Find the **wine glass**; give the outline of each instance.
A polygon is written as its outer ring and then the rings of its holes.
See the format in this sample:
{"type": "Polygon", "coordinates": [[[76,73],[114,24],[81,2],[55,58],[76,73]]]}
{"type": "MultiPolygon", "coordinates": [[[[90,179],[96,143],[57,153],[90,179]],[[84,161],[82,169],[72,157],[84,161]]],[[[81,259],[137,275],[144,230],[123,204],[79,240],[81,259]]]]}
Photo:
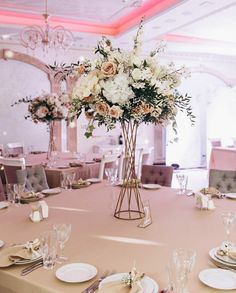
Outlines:
{"type": "Polygon", "coordinates": [[[60,176],[60,180],[61,188],[66,189],[68,189],[68,173],[66,173],[62,172],[60,176]]]}
{"type": "Polygon", "coordinates": [[[16,198],[16,194],[14,188],[14,184],[7,184],[6,187],[7,194],[7,198],[8,202],[9,202],[14,205],[15,203],[16,198]]]}
{"type": "Polygon", "coordinates": [[[69,258],[63,255],[63,251],[65,246],[65,243],[68,241],[71,234],[71,224],[67,224],[63,223],[61,224],[55,224],[53,225],[53,229],[56,231],[57,235],[57,240],[61,251],[60,255],[57,256],[57,261],[58,263],[62,263],[68,259],[69,258]]]}
{"type": "Polygon", "coordinates": [[[68,172],[67,177],[69,184],[69,190],[72,191],[72,185],[75,179],[76,173],[74,172],[70,173],[69,174],[68,172]]]}
{"type": "Polygon", "coordinates": [[[43,260],[43,268],[48,269],[46,270],[53,269],[56,263],[57,257],[57,242],[58,244],[57,238],[57,234],[55,230],[49,230],[51,231],[46,231],[42,233],[40,244],[40,252],[42,256],[43,260]]]}
{"type": "Polygon", "coordinates": [[[230,240],[230,236],[231,230],[233,227],[236,221],[236,213],[227,211],[226,211],[221,214],[222,216],[223,223],[226,231],[227,240],[227,244],[232,244],[230,240]]]}
{"type": "Polygon", "coordinates": [[[112,176],[113,168],[105,168],[105,175],[107,176],[108,184],[109,186],[111,184],[112,176]]]}
{"type": "Polygon", "coordinates": [[[182,195],[184,195],[186,191],[187,187],[188,180],[188,176],[184,174],[176,174],[176,177],[178,181],[180,188],[180,189],[177,193],[177,194],[182,195]]]}
{"type": "Polygon", "coordinates": [[[25,188],[25,184],[14,184],[13,187],[15,195],[15,202],[17,206],[18,204],[18,206],[22,204],[20,204],[22,193],[24,192],[25,188]]]}
{"type": "Polygon", "coordinates": [[[172,257],[171,262],[168,268],[169,280],[169,288],[171,292],[180,293],[186,293],[186,289],[189,277],[189,275],[192,270],[195,263],[196,253],[194,250],[187,250],[180,248],[179,249],[175,249],[172,253],[172,257]]]}

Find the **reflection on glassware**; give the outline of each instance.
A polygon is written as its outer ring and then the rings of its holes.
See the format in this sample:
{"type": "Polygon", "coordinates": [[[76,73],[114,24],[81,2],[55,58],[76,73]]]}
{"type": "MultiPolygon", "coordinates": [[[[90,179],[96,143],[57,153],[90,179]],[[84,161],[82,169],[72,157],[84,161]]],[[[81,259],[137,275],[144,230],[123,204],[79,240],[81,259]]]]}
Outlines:
{"type": "Polygon", "coordinates": [[[48,270],[53,268],[55,266],[57,258],[57,235],[56,231],[52,230],[53,231],[47,231],[42,234],[40,244],[40,250],[43,260],[43,267],[48,270]]]}
{"type": "Polygon", "coordinates": [[[14,184],[13,189],[14,189],[15,197],[15,204],[19,206],[20,204],[21,206],[20,202],[22,194],[25,190],[25,184],[14,184]]]}
{"type": "Polygon", "coordinates": [[[68,173],[64,173],[62,172],[60,176],[60,184],[62,188],[67,189],[68,189],[69,184],[68,179],[68,173]]]}
{"type": "Polygon", "coordinates": [[[178,181],[180,188],[180,189],[177,193],[177,194],[182,195],[184,195],[186,193],[188,181],[188,176],[184,174],[176,174],[176,177],[178,181]]]}
{"type": "Polygon", "coordinates": [[[75,179],[76,175],[76,173],[74,172],[69,172],[71,173],[67,173],[67,177],[69,184],[69,190],[72,191],[72,185],[75,179]]]}
{"type": "Polygon", "coordinates": [[[15,204],[16,195],[15,192],[14,188],[14,184],[7,184],[6,187],[7,195],[7,199],[11,204],[15,204]]]}
{"type": "Polygon", "coordinates": [[[230,237],[231,230],[233,227],[236,221],[236,213],[234,212],[230,212],[226,211],[222,213],[222,218],[224,226],[226,231],[227,241],[228,244],[231,244],[230,237]]]}
{"type": "Polygon", "coordinates": [[[54,231],[56,231],[57,236],[57,240],[61,250],[61,254],[57,256],[57,261],[58,263],[62,263],[68,259],[67,257],[63,255],[63,250],[65,246],[65,243],[68,241],[71,234],[71,224],[67,224],[63,223],[65,224],[54,224],[53,227],[54,231]]]}
{"type": "Polygon", "coordinates": [[[105,170],[105,174],[107,177],[108,183],[109,185],[113,185],[117,182],[117,178],[118,172],[117,168],[106,168],[105,170]]]}
{"type": "Polygon", "coordinates": [[[192,250],[176,249],[175,249],[172,254],[172,258],[169,267],[168,265],[169,285],[169,289],[171,292],[178,293],[187,293],[186,289],[189,277],[190,272],[191,272],[194,265],[196,256],[196,252],[192,250]]]}

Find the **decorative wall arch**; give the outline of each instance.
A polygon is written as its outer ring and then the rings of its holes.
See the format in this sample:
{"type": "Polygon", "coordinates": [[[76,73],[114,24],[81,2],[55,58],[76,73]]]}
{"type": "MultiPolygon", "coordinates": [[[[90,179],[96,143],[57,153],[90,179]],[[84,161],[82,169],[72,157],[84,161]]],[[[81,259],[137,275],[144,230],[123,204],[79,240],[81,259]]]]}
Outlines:
{"type": "Polygon", "coordinates": [[[191,68],[191,73],[207,73],[214,76],[218,78],[222,81],[228,86],[231,87],[236,85],[236,79],[232,79],[227,77],[221,72],[211,68],[203,66],[197,66],[199,67],[195,67],[191,68]]]}
{"type": "MultiPolygon", "coordinates": [[[[7,61],[13,60],[25,63],[33,66],[42,71],[47,75],[50,85],[51,92],[59,94],[61,93],[61,88],[62,76],[58,75],[55,78],[55,72],[51,69],[45,63],[38,59],[32,56],[22,53],[10,50],[11,49],[0,49],[0,59],[3,59],[7,61]]],[[[74,129],[67,128],[67,144],[68,150],[72,151],[76,151],[77,147],[77,141],[76,132],[77,134],[76,128],[74,129]]],[[[62,131],[61,122],[57,121],[55,124],[54,135],[55,133],[55,143],[57,150],[61,151],[62,145],[61,141],[62,135],[62,131]]],[[[75,81],[68,78],[66,78],[66,89],[70,92],[75,81]]]]}

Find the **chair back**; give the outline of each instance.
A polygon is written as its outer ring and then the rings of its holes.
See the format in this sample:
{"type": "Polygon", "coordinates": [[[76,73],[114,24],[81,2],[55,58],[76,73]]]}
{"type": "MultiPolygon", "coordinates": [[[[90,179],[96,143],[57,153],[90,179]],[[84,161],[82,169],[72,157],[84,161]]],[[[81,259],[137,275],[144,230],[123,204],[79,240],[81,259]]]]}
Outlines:
{"type": "Polygon", "coordinates": [[[220,192],[225,193],[236,192],[236,171],[226,170],[224,170],[210,169],[209,176],[209,187],[213,187],[220,191],[220,192]]]}
{"type": "Polygon", "coordinates": [[[6,200],[6,197],[4,191],[4,189],[1,178],[0,176],[0,201],[2,201],[6,200]]]}
{"type": "Polygon", "coordinates": [[[6,158],[0,157],[0,163],[3,167],[6,181],[6,184],[11,184],[17,183],[16,170],[23,169],[25,169],[25,159],[23,158],[6,158]]]}
{"type": "Polygon", "coordinates": [[[43,166],[39,165],[33,167],[24,169],[25,170],[18,170],[16,171],[17,181],[20,184],[25,184],[26,189],[30,191],[40,192],[41,191],[44,189],[48,189],[49,187],[47,181],[46,175],[43,166]]]}
{"type": "Polygon", "coordinates": [[[173,167],[171,166],[148,165],[147,165],[144,165],[142,166],[141,183],[146,184],[159,184],[163,186],[167,186],[170,187],[172,182],[173,171],[173,167]]]}
{"type": "Polygon", "coordinates": [[[17,156],[24,153],[24,144],[20,142],[16,142],[14,143],[8,143],[7,146],[7,152],[9,156],[17,156]]]}
{"type": "Polygon", "coordinates": [[[221,141],[221,139],[216,138],[214,139],[209,139],[212,147],[221,147],[222,146],[221,141]]]}
{"type": "Polygon", "coordinates": [[[113,164],[111,163],[115,164],[118,158],[118,155],[104,155],[102,158],[100,165],[99,172],[99,179],[102,180],[103,180],[104,176],[105,165],[106,167],[109,164],[113,164]]]}
{"type": "MultiPolygon", "coordinates": [[[[135,150],[135,172],[138,179],[142,178],[141,177],[141,174],[143,158],[143,148],[142,148],[135,150]]],[[[123,151],[119,159],[118,176],[118,180],[121,181],[124,177],[125,171],[129,162],[129,156],[126,156],[123,151]]]]}

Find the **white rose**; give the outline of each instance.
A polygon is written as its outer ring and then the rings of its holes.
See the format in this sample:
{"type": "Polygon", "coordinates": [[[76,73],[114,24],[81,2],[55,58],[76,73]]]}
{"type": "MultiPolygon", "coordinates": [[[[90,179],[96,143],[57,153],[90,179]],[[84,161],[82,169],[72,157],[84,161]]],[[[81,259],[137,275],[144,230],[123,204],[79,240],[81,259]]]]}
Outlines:
{"type": "Polygon", "coordinates": [[[142,73],[140,69],[139,68],[135,68],[132,72],[131,74],[134,80],[140,80],[142,77],[142,73]]]}

